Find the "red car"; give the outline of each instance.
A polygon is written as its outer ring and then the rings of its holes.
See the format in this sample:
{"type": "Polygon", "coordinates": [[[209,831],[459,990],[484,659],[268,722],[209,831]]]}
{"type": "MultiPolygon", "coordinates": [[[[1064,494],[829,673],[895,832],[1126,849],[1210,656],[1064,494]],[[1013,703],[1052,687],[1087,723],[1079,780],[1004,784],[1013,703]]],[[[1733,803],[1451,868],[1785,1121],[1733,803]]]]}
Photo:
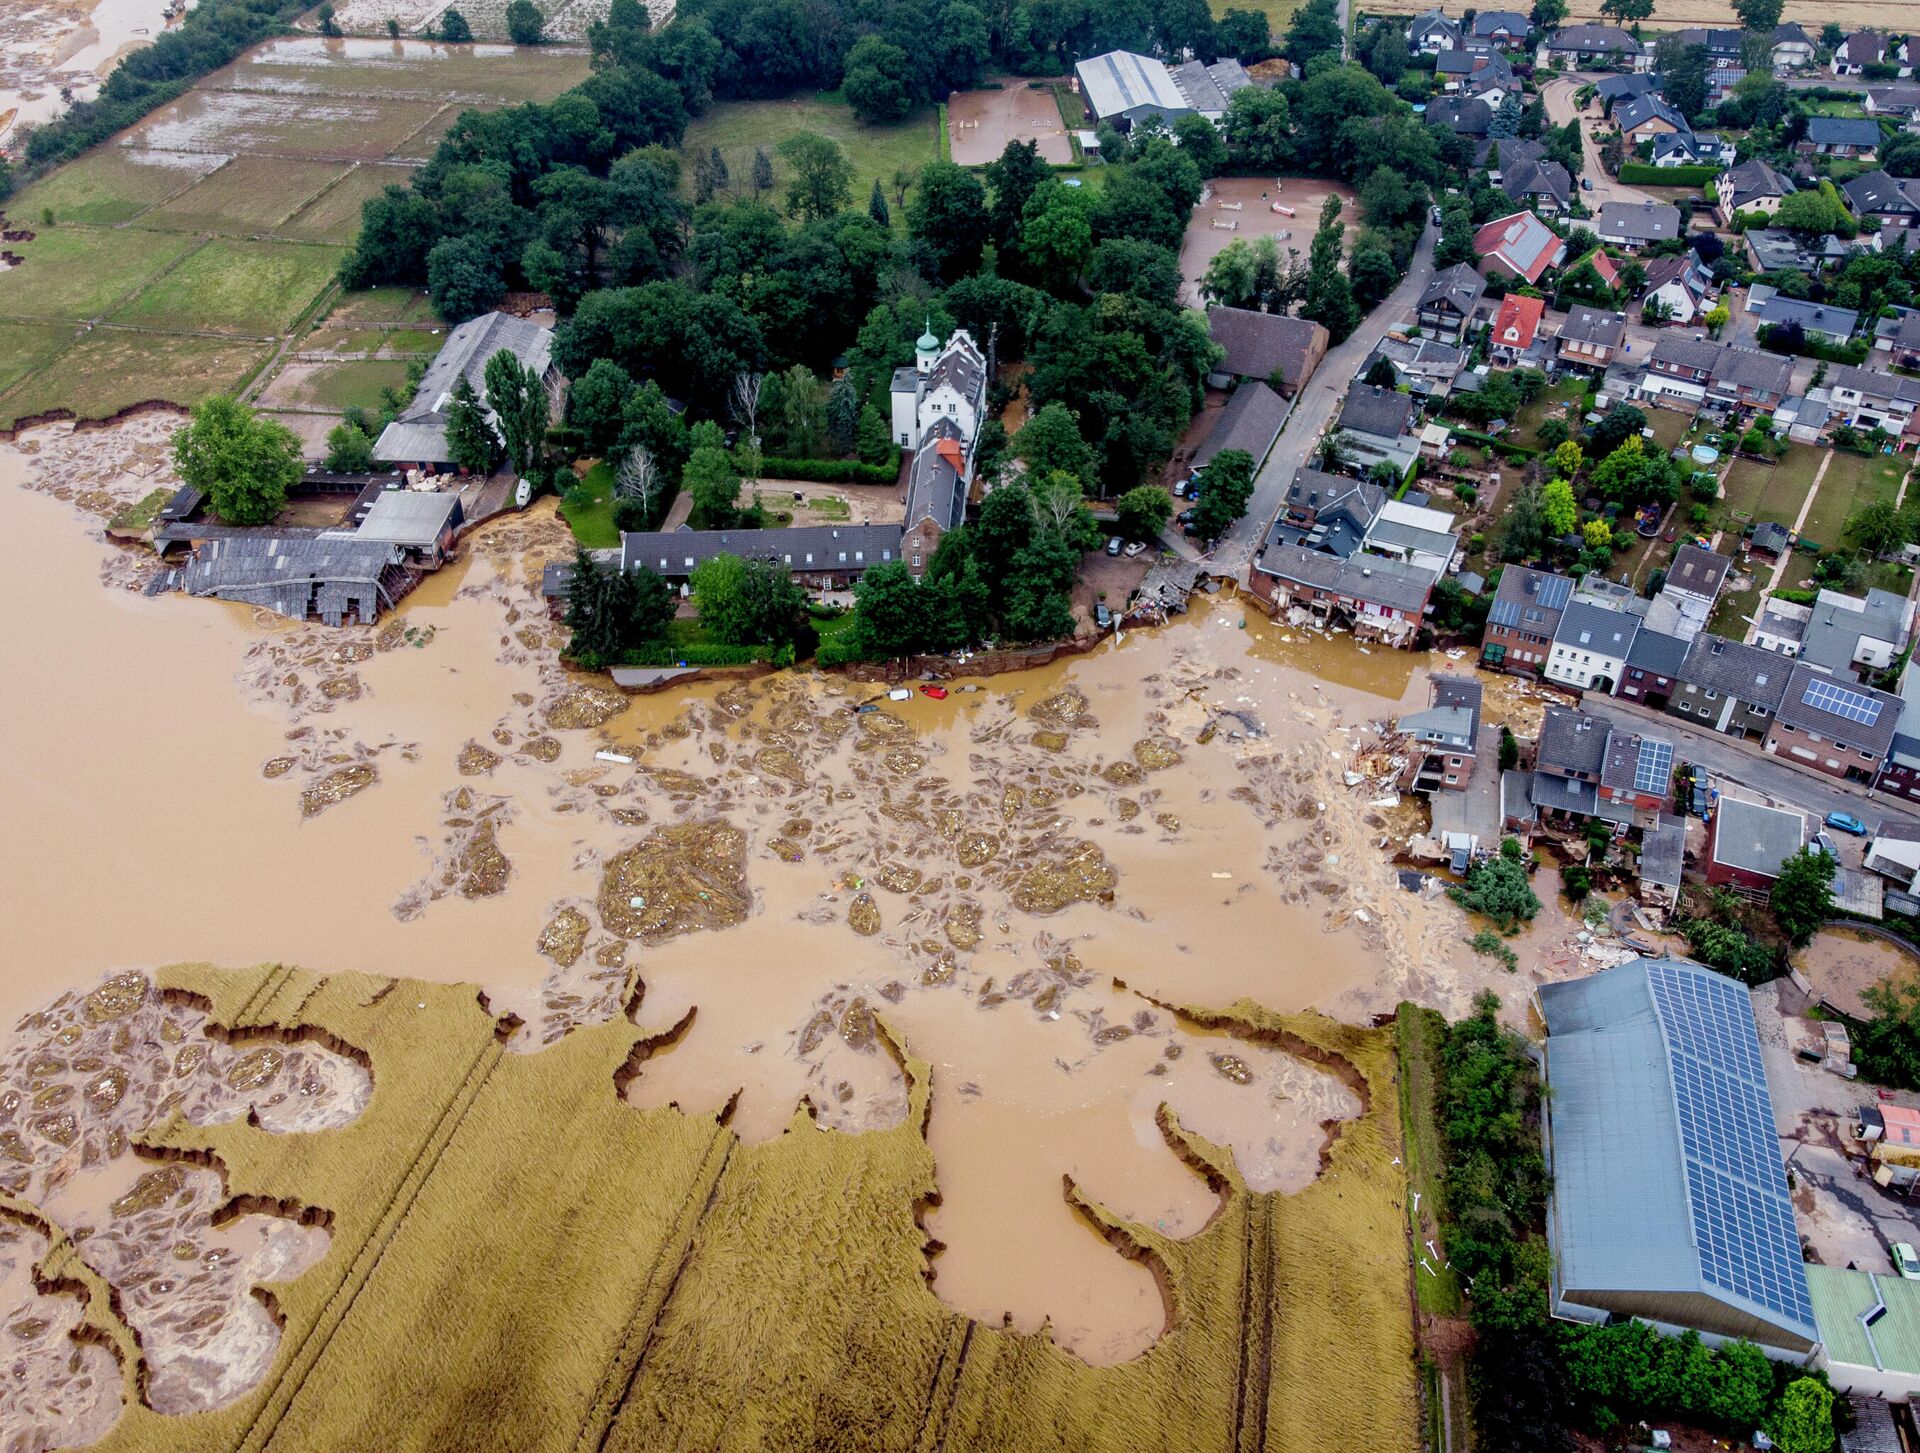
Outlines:
{"type": "Polygon", "coordinates": [[[949,693],[946,687],[929,684],[921,686],[921,691],[927,696],[934,699],[946,699],[949,693]]]}

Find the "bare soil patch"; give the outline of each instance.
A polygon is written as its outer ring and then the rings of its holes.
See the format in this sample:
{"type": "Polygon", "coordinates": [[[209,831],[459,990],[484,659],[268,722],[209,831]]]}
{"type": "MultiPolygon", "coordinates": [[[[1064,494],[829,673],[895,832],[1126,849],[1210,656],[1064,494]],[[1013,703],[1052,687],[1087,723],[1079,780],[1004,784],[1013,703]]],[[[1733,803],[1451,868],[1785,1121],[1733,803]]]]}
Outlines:
{"type": "Polygon", "coordinates": [[[1041,158],[1053,165],[1067,165],[1073,161],[1072,147],[1051,88],[1035,89],[1016,79],[1007,81],[1002,89],[951,93],[948,103],[949,137],[953,161],[964,166],[980,166],[997,159],[1010,141],[1036,140],[1041,158]]]}
{"type": "Polygon", "coordinates": [[[1350,228],[1361,220],[1354,190],[1318,179],[1246,177],[1211,179],[1189,223],[1181,250],[1180,263],[1186,299],[1196,305],[1200,302],[1199,285],[1210,262],[1234,240],[1273,236],[1284,255],[1290,249],[1305,257],[1330,195],[1342,198],[1342,219],[1350,228]],[[1275,205],[1292,209],[1293,216],[1271,210],[1275,205]]]}

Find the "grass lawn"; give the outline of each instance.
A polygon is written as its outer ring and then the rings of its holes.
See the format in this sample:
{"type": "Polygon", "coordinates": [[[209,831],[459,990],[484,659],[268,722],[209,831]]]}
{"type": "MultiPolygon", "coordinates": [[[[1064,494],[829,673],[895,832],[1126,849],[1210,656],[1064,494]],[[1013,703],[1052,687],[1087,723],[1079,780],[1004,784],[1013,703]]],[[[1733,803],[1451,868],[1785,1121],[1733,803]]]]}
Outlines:
{"type": "Polygon", "coordinates": [[[798,131],[812,131],[835,140],[845,149],[854,169],[850,206],[863,211],[876,178],[883,184],[896,231],[905,229],[904,209],[895,203],[891,183],[896,170],[914,170],[939,158],[938,124],[933,107],[922,108],[907,120],[893,125],[871,126],[859,122],[848,105],[832,92],[775,101],[719,101],[688,126],[682,148],[682,187],[691,196],[695,160],[718,145],[735,189],[749,189],[755,147],[764,147],[773,163],[775,187],[768,201],[780,206],[790,174],[777,149],[779,142],[798,131]]]}
{"type": "Polygon", "coordinates": [[[272,230],[331,184],[347,175],[348,165],[340,162],[249,156],[238,156],[185,191],[142,215],[139,226],[155,229],[243,237],[272,230]]]}
{"type": "Polygon", "coordinates": [[[1803,536],[1827,549],[1840,548],[1845,520],[1875,499],[1892,501],[1909,460],[1901,456],[1863,456],[1835,450],[1803,528],[1803,536]]]}
{"type": "Polygon", "coordinates": [[[390,330],[381,340],[380,346],[398,353],[416,356],[433,356],[445,343],[446,329],[408,328],[390,330]]]}
{"type": "Polygon", "coordinates": [[[406,392],[408,364],[403,360],[365,360],[345,362],[318,370],[307,382],[307,391],[319,407],[342,411],[355,405],[376,413],[380,407],[382,390],[391,387],[406,392]]]}
{"type": "Polygon", "coordinates": [[[1720,527],[1736,532],[1753,522],[1774,521],[1793,526],[1819,465],[1820,451],[1795,445],[1783,459],[1771,466],[1747,459],[1736,459],[1723,480],[1723,495],[1718,510],[1720,527]]]}
{"type": "Polygon", "coordinates": [[[1692,417],[1673,410],[1652,408],[1645,411],[1648,419],[1648,427],[1654,431],[1655,440],[1662,452],[1669,452],[1680,444],[1693,421],[1692,417]]]}
{"type": "Polygon", "coordinates": [[[1808,114],[1830,117],[1864,117],[1866,113],[1862,103],[1850,100],[1807,100],[1803,103],[1808,114]]]}
{"type": "MultiPolygon", "coordinates": [[[[1437,1012],[1402,1003],[1394,1025],[1400,1064],[1400,1106],[1409,1191],[1418,1193],[1419,1211],[1413,1211],[1413,1195],[1408,1196],[1408,1210],[1414,1245],[1419,1248],[1442,1225],[1444,1152],[1436,1119],[1437,1085],[1445,1021],[1437,1012]]],[[[1456,1274],[1450,1268],[1434,1265],[1432,1258],[1425,1258],[1438,1275],[1430,1275],[1416,1265],[1413,1277],[1420,1310],[1449,1317],[1460,1314],[1461,1291],[1456,1274]]]]}
{"type": "Polygon", "coordinates": [[[619,532],[614,523],[613,473],[610,467],[603,461],[595,464],[563,498],[560,513],[572,529],[578,542],[588,548],[614,548],[620,544],[619,532]]]}
{"type": "Polygon", "coordinates": [[[209,242],[115,313],[114,321],[163,328],[244,334],[255,336],[279,334],[287,330],[332,280],[343,249],[310,244],[218,239],[209,242]]]}
{"type": "Polygon", "coordinates": [[[216,393],[233,391],[258,370],[274,352],[271,344],[259,341],[207,336],[158,335],[103,327],[92,332],[58,356],[57,367],[35,371],[0,398],[0,428],[10,427],[19,419],[64,407],[83,419],[102,419],[134,405],[159,399],[188,406],[216,393]]]}
{"type": "Polygon", "coordinates": [[[1566,418],[1566,407],[1583,399],[1589,387],[1584,380],[1570,377],[1545,391],[1531,402],[1523,406],[1514,422],[1514,438],[1527,447],[1540,448],[1537,430],[1549,418],[1566,418]]]}
{"type": "Polygon", "coordinates": [[[25,259],[20,265],[0,273],[0,316],[83,320],[98,317],[194,245],[191,239],[132,230],[104,230],[58,226],[39,229],[33,241],[11,244],[25,259]]]}
{"type": "Polygon", "coordinates": [[[1213,0],[1212,9],[1216,19],[1223,18],[1229,9],[1244,9],[1263,14],[1268,18],[1270,33],[1276,45],[1282,40],[1294,14],[1304,0],[1213,0]]]}
{"type": "Polygon", "coordinates": [[[18,225],[40,226],[44,211],[51,207],[57,222],[109,226],[127,221],[186,187],[222,163],[219,156],[101,147],[45,176],[9,200],[8,212],[18,225]]]}
{"type": "Polygon", "coordinates": [[[0,391],[7,389],[26,375],[42,367],[73,339],[76,330],[70,325],[0,322],[0,391]]]}

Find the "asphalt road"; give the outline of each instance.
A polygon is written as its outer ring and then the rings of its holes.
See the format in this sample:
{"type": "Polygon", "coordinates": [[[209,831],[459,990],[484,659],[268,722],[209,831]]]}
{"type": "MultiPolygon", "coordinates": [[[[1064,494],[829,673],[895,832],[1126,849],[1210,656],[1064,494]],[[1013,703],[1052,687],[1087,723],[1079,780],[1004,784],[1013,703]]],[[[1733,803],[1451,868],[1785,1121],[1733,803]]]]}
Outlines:
{"type": "Polygon", "coordinates": [[[1722,734],[1690,730],[1676,717],[1649,713],[1617,699],[1590,695],[1581,702],[1581,710],[1626,730],[1647,730],[1675,743],[1677,758],[1705,767],[1714,777],[1744,786],[1821,819],[1830,811],[1844,811],[1861,819],[1872,830],[1887,820],[1896,820],[1920,829],[1920,806],[1832,779],[1763,752],[1757,743],[1744,743],[1722,734]]]}
{"type": "Polygon", "coordinates": [[[1257,478],[1246,513],[1214,550],[1212,560],[1224,571],[1243,574],[1266,530],[1277,513],[1295,471],[1306,465],[1324,428],[1334,418],[1341,400],[1369,355],[1387,334],[1388,328],[1414,308],[1431,279],[1437,231],[1431,227],[1424,229],[1407,273],[1387,300],[1370,312],[1352,335],[1327,353],[1305,391],[1296,400],[1284,429],[1257,478]]]}

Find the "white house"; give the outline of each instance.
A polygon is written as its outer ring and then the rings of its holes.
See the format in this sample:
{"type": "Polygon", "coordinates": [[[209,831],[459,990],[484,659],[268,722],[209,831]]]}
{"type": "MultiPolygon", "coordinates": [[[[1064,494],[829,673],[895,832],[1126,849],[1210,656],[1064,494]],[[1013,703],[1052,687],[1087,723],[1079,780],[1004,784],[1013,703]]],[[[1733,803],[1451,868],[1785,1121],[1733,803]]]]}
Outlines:
{"type": "Polygon", "coordinates": [[[1453,528],[1455,517],[1445,511],[1411,505],[1399,500],[1388,500],[1382,506],[1364,536],[1362,547],[1366,553],[1399,560],[1442,575],[1448,570],[1459,547],[1459,536],[1453,528]]]}
{"type": "Polygon", "coordinates": [[[1877,426],[1896,439],[1906,434],[1920,432],[1920,420],[1916,420],[1916,408],[1920,408],[1920,380],[1851,365],[1835,365],[1827,379],[1832,407],[1845,415],[1845,422],[1858,429],[1869,430],[1877,426]]]}
{"type": "Polygon", "coordinates": [[[1563,614],[1542,673],[1548,680],[1570,686],[1610,694],[1622,677],[1634,638],[1641,624],[1637,617],[1577,599],[1570,602],[1563,614]]]}
{"type": "Polygon", "coordinates": [[[986,361],[966,330],[957,330],[943,347],[929,331],[917,341],[915,368],[895,370],[891,393],[893,435],[896,443],[909,453],[918,449],[924,431],[938,418],[952,421],[965,441],[977,437],[984,400],[986,361]]]}
{"type": "Polygon", "coordinates": [[[1430,9],[1414,17],[1409,26],[1408,37],[1409,49],[1413,54],[1438,55],[1443,51],[1460,47],[1463,37],[1460,25],[1437,9],[1430,9]]]}

